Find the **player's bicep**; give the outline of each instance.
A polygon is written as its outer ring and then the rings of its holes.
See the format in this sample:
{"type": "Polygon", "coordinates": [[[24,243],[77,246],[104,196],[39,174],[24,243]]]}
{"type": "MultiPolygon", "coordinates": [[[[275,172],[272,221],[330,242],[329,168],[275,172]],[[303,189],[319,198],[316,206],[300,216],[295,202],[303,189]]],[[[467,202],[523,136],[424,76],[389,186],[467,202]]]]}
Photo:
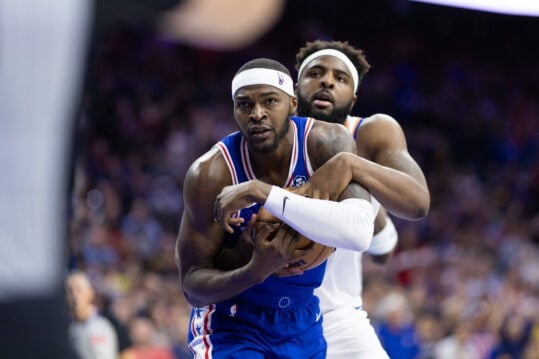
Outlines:
{"type": "Polygon", "coordinates": [[[182,280],[189,273],[198,268],[212,268],[214,260],[222,245],[223,239],[223,231],[219,223],[213,222],[213,205],[219,188],[211,185],[205,176],[201,176],[199,171],[189,170],[184,183],[184,210],[181,221],[178,236],[176,248],[176,256],[180,272],[180,276],[182,280]]]}
{"type": "Polygon", "coordinates": [[[212,221],[198,222],[192,219],[188,213],[184,211],[179,231],[176,249],[176,254],[181,275],[183,276],[194,269],[199,268],[212,268],[214,261],[222,246],[223,238],[223,232],[220,225],[212,221]]]}
{"type": "Polygon", "coordinates": [[[407,151],[407,141],[403,130],[399,123],[392,117],[384,114],[377,114],[366,119],[357,134],[357,144],[361,155],[365,155],[367,158],[372,160],[383,151],[395,152],[402,151],[407,151]]]}
{"type": "Polygon", "coordinates": [[[184,210],[180,225],[176,248],[176,255],[181,277],[197,268],[213,268],[214,259],[221,248],[223,241],[223,231],[219,223],[213,222],[213,209],[216,197],[222,188],[230,183],[230,178],[224,163],[217,152],[210,152],[190,167],[185,177],[183,190],[184,194],[184,210]]]}

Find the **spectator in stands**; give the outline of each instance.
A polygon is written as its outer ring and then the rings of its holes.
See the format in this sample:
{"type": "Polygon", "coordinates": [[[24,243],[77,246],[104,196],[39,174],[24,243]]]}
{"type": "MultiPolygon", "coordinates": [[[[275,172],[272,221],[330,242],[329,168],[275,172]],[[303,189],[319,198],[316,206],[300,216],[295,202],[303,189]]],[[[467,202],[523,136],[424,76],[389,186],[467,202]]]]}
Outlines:
{"type": "Polygon", "coordinates": [[[118,354],[118,341],[116,332],[108,319],[98,313],[96,306],[94,305],[95,293],[88,277],[84,272],[73,272],[68,277],[66,283],[66,290],[68,302],[72,315],[73,320],[69,329],[69,333],[74,347],[81,359],[116,359],[118,354]]]}

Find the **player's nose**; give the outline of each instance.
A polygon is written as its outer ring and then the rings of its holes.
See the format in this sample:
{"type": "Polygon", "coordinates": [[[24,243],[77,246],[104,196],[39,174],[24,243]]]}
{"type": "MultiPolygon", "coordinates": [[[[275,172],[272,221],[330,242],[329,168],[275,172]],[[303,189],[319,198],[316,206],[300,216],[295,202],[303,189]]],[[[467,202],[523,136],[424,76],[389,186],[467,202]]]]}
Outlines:
{"type": "Polygon", "coordinates": [[[333,88],[333,87],[335,83],[335,79],[332,74],[328,72],[329,73],[324,74],[321,79],[321,85],[325,88],[333,88]]]}
{"type": "Polygon", "coordinates": [[[256,121],[257,122],[261,120],[265,117],[265,112],[263,107],[259,104],[255,104],[252,109],[251,114],[250,112],[250,117],[252,121],[256,121]]]}

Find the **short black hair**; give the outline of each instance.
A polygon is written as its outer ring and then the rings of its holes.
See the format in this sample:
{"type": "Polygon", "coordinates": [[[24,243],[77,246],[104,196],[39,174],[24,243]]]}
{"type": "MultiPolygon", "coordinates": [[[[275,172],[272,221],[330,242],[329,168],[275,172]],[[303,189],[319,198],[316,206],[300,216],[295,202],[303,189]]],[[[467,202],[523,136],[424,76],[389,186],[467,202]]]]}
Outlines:
{"type": "Polygon", "coordinates": [[[345,42],[339,41],[327,41],[317,40],[313,42],[307,42],[305,46],[301,48],[296,55],[296,62],[295,67],[298,72],[301,65],[306,58],[315,52],[326,49],[334,49],[339,51],[346,55],[349,58],[356,68],[358,72],[358,87],[364,75],[365,75],[371,67],[366,58],[364,50],[355,48],[346,41],[345,42]]]}
{"type": "Polygon", "coordinates": [[[239,73],[249,69],[258,68],[263,68],[276,70],[284,73],[291,77],[290,72],[282,63],[275,60],[267,58],[256,58],[246,63],[237,70],[236,75],[239,73]]]}

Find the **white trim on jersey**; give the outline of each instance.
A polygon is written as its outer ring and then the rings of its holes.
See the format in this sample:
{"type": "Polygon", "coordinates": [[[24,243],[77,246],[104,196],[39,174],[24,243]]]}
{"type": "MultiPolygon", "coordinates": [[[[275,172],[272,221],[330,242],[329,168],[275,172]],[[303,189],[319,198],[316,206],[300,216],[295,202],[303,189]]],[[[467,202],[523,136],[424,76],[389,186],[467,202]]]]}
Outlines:
{"type": "MultiPolygon", "coordinates": [[[[284,187],[290,187],[293,182],[294,174],[294,170],[298,161],[298,130],[296,125],[294,121],[290,120],[294,135],[292,153],[288,174],[287,178],[283,186],[284,187]]],[[[241,143],[241,159],[246,175],[249,180],[253,180],[257,179],[252,167],[247,144],[244,138],[242,138],[241,143]]]]}
{"type": "Polygon", "coordinates": [[[232,161],[230,153],[228,149],[224,143],[220,142],[219,141],[216,145],[216,146],[220,151],[222,154],[224,158],[230,173],[233,185],[238,184],[238,176],[232,161]]]}
{"type": "Polygon", "coordinates": [[[307,139],[310,132],[314,124],[314,119],[312,118],[308,118],[308,122],[305,129],[305,133],[304,138],[305,138],[303,152],[304,150],[304,156],[306,163],[307,171],[310,177],[313,175],[314,171],[311,164],[309,155],[308,154],[308,143],[307,139]]]}
{"type": "MultiPolygon", "coordinates": [[[[219,149],[222,155],[229,170],[230,175],[231,175],[232,184],[235,185],[239,183],[238,175],[232,160],[231,155],[227,147],[224,143],[220,142],[218,142],[215,146],[219,149]]],[[[230,216],[235,218],[239,218],[241,210],[238,210],[230,215],[230,216]]]]}
{"type": "Polygon", "coordinates": [[[194,339],[190,342],[188,346],[190,350],[194,355],[194,357],[207,358],[211,359],[212,355],[213,345],[210,338],[212,331],[211,326],[213,313],[216,311],[216,305],[212,304],[207,306],[199,308],[193,308],[194,313],[192,319],[191,317],[190,329],[194,339]]]}

